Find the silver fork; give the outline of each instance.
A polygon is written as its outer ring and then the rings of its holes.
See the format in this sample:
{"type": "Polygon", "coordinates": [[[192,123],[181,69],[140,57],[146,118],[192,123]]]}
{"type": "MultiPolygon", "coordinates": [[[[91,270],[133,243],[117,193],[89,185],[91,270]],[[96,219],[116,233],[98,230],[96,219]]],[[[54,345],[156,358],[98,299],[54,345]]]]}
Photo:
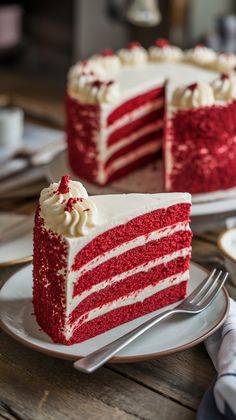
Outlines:
{"type": "Polygon", "coordinates": [[[201,312],[206,309],[217,295],[223,286],[228,276],[228,272],[223,272],[220,270],[214,269],[200,284],[192,293],[173,309],[165,311],[160,314],[153,317],[123,336],[82,358],[74,362],[74,367],[78,370],[88,373],[91,373],[100,367],[118,352],[159,322],[168,317],[178,313],[184,313],[193,315],[201,312]]]}

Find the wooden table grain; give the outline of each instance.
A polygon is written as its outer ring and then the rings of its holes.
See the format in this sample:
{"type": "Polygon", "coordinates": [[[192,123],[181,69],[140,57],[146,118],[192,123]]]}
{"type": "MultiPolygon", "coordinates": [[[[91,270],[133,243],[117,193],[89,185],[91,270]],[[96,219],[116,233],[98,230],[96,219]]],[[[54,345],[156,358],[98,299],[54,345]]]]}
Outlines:
{"type": "MultiPolygon", "coordinates": [[[[191,420],[196,418],[196,412],[200,402],[206,390],[215,376],[215,371],[203,344],[197,346],[193,348],[158,360],[129,364],[119,364],[107,365],[90,376],[74,370],[71,362],[50,357],[27,348],[7,336],[4,332],[0,330],[0,419],[9,420],[93,420],[122,419],[175,420],[191,420]]],[[[51,122],[57,119],[63,124],[61,99],[50,102],[50,98],[45,96],[41,103],[41,91],[32,94],[35,84],[30,82],[25,78],[22,83],[18,78],[4,74],[1,78],[0,85],[11,87],[12,91],[18,95],[13,102],[21,105],[19,98],[23,98],[22,107],[32,109],[40,118],[47,102],[47,118],[51,110],[51,122]]],[[[193,258],[200,263],[205,257],[206,263],[218,256],[215,244],[215,233],[196,236],[193,242],[193,258]]],[[[29,203],[20,209],[18,201],[13,202],[0,200],[0,210],[12,211],[19,207],[20,212],[31,212],[36,203],[29,203]]],[[[19,267],[0,268],[0,287],[19,267]]],[[[8,92],[10,88],[4,90],[8,92]]]]}

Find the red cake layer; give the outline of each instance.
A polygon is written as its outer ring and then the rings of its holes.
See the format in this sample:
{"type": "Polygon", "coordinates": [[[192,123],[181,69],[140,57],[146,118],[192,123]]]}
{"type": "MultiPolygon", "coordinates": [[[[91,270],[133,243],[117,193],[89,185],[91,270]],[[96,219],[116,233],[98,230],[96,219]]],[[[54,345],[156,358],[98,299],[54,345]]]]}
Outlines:
{"type": "Polygon", "coordinates": [[[52,337],[56,336],[58,341],[63,341],[65,337],[60,333],[64,326],[65,291],[66,285],[64,275],[59,271],[67,268],[67,259],[68,251],[66,242],[51,231],[46,231],[43,226],[43,222],[39,214],[38,208],[35,218],[34,234],[33,267],[33,301],[34,309],[37,321],[41,328],[45,331],[52,337]]]}
{"type": "MultiPolygon", "coordinates": [[[[163,136],[163,132],[162,128],[161,128],[138,138],[136,140],[129,144],[116,151],[116,152],[112,154],[110,158],[106,161],[105,168],[109,166],[113,161],[117,160],[119,157],[128,155],[130,152],[134,151],[140,147],[150,142],[156,141],[157,145],[160,140],[161,143],[163,136]]],[[[157,150],[156,155],[158,152],[157,150]]]]}
{"type": "Polygon", "coordinates": [[[159,98],[163,98],[163,102],[164,101],[165,95],[165,86],[161,86],[159,87],[151,90],[143,94],[137,96],[125,102],[121,105],[115,108],[115,109],[108,117],[107,122],[108,126],[113,124],[115,121],[119,119],[125,115],[142,106],[146,103],[150,102],[159,98]]]}
{"type": "Polygon", "coordinates": [[[181,110],[175,113],[173,117],[167,124],[171,126],[166,129],[166,149],[170,143],[171,147],[170,154],[166,153],[166,169],[168,165],[167,159],[171,159],[173,166],[171,173],[166,173],[166,188],[170,191],[187,191],[194,194],[199,193],[226,189],[236,186],[236,144],[235,140],[236,136],[236,100],[228,105],[207,107],[197,109],[181,110]]]}
{"type": "Polygon", "coordinates": [[[74,288],[73,297],[81,293],[85,290],[89,290],[94,285],[110,279],[115,276],[139,266],[177,251],[178,250],[190,247],[192,235],[191,231],[179,231],[172,235],[163,238],[159,240],[151,241],[142,246],[138,246],[133,249],[127,251],[118,256],[114,257],[81,275],[78,279],[78,282],[74,284],[74,288]]]}
{"type": "MultiPolygon", "coordinates": [[[[140,302],[113,310],[99,317],[85,323],[75,330],[72,336],[68,341],[64,338],[63,343],[68,345],[84,341],[115,327],[161,308],[167,305],[169,305],[178,301],[186,296],[187,282],[183,280],[179,285],[175,285],[159,292],[141,302],[140,302]]],[[[52,339],[56,342],[61,342],[61,338],[54,334],[52,339]]]]}
{"type": "Polygon", "coordinates": [[[160,281],[165,279],[174,275],[180,274],[188,270],[190,255],[186,257],[179,257],[167,263],[158,265],[152,268],[148,271],[141,271],[136,273],[110,285],[98,291],[91,294],[77,305],[76,309],[72,313],[70,317],[71,325],[79,317],[93,309],[98,308],[106,304],[123,297],[126,298],[130,294],[141,290],[150,285],[157,285],[160,281]]]}
{"type": "Polygon", "coordinates": [[[79,176],[92,182],[95,182],[97,177],[99,163],[97,159],[98,153],[97,147],[98,145],[98,135],[100,128],[100,108],[96,105],[88,105],[82,104],[68,95],[66,95],[66,108],[67,124],[66,128],[67,136],[69,160],[72,170],[79,176]]]}
{"type": "Polygon", "coordinates": [[[79,252],[75,258],[75,261],[72,267],[72,271],[77,271],[84,265],[98,256],[124,243],[132,240],[139,236],[146,235],[152,232],[184,221],[188,222],[190,215],[190,204],[186,203],[182,203],[153,211],[137,217],[122,225],[117,226],[99,235],[90,242],[79,252]]]}
{"type": "Polygon", "coordinates": [[[156,122],[160,120],[163,120],[164,114],[164,107],[161,108],[153,111],[152,111],[139,118],[138,118],[131,122],[117,129],[110,134],[107,141],[108,147],[118,142],[123,140],[123,138],[125,138],[134,133],[138,130],[153,122],[156,122]]]}

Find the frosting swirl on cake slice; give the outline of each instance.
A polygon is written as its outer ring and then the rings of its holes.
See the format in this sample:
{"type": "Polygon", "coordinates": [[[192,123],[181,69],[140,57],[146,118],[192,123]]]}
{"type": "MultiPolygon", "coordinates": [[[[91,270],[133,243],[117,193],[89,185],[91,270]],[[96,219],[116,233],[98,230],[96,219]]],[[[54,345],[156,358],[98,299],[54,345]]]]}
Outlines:
{"type": "Polygon", "coordinates": [[[63,176],[60,183],[52,183],[48,188],[44,188],[41,193],[39,202],[40,206],[41,215],[44,219],[45,227],[58,234],[62,234],[67,237],[75,237],[84,236],[93,227],[97,224],[97,209],[91,198],[89,198],[86,190],[80,182],[69,180],[69,176],[63,176]]]}

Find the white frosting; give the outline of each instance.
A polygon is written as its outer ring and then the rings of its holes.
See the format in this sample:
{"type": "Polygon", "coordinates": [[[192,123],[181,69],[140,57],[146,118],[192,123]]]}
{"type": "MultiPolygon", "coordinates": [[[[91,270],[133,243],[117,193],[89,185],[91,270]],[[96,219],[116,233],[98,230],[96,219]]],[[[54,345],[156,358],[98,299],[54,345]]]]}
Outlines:
{"type": "Polygon", "coordinates": [[[169,45],[167,45],[161,48],[157,46],[152,46],[149,48],[149,52],[150,60],[155,61],[180,61],[183,57],[183,51],[179,48],[175,46],[169,45]]]}
{"type": "Polygon", "coordinates": [[[236,76],[232,75],[228,76],[222,75],[222,76],[214,80],[211,84],[212,87],[214,92],[215,98],[218,100],[228,101],[236,99],[236,76]]]}
{"type": "Polygon", "coordinates": [[[65,329],[65,335],[68,340],[71,337],[75,329],[80,326],[84,323],[96,318],[115,309],[123,307],[128,305],[132,305],[138,302],[142,302],[142,301],[167,288],[180,283],[189,279],[189,269],[183,273],[176,275],[176,274],[160,281],[157,284],[148,286],[142,290],[136,291],[126,295],[121,298],[117,299],[102,306],[94,309],[88,312],[77,319],[73,326],[67,326],[65,329]]]}
{"type": "Polygon", "coordinates": [[[102,68],[105,71],[109,70],[110,71],[117,71],[119,70],[121,66],[121,62],[119,56],[115,54],[111,55],[105,55],[105,56],[101,54],[97,54],[93,56],[89,59],[89,61],[95,70],[97,67],[98,69],[102,68]]]}
{"type": "Polygon", "coordinates": [[[215,102],[213,91],[212,87],[210,85],[202,83],[198,83],[195,87],[193,86],[185,86],[179,87],[174,91],[172,99],[172,106],[180,108],[197,108],[207,106],[212,106],[215,102]]]}
{"type": "Polygon", "coordinates": [[[60,193],[59,188],[59,183],[52,183],[49,187],[42,190],[39,201],[40,203],[41,214],[45,223],[45,227],[58,234],[62,234],[67,237],[76,237],[86,235],[89,229],[95,226],[97,222],[97,210],[95,205],[92,200],[88,198],[87,192],[80,182],[73,181],[69,181],[69,192],[64,193],[60,193]],[[68,203],[69,199],[78,199],[72,206],[68,210],[68,203]]]}
{"type": "Polygon", "coordinates": [[[227,73],[231,71],[232,69],[236,67],[236,55],[232,53],[220,53],[222,54],[218,54],[216,62],[216,68],[219,72],[223,73],[227,73]]]}
{"type": "Polygon", "coordinates": [[[69,85],[73,79],[78,79],[83,73],[85,74],[94,73],[94,75],[102,79],[105,77],[105,73],[104,68],[95,61],[90,60],[86,61],[82,61],[77,63],[71,67],[68,73],[68,77],[69,85]]]}
{"type": "Polygon", "coordinates": [[[211,66],[216,62],[217,56],[216,52],[213,50],[204,46],[199,45],[194,48],[187,51],[186,50],[185,56],[185,60],[192,62],[198,65],[205,66],[211,66]]]}
{"type": "Polygon", "coordinates": [[[133,46],[135,47],[128,49],[122,49],[118,51],[118,54],[123,64],[128,65],[139,65],[145,63],[148,59],[148,55],[146,49],[140,46],[133,46]]]}

